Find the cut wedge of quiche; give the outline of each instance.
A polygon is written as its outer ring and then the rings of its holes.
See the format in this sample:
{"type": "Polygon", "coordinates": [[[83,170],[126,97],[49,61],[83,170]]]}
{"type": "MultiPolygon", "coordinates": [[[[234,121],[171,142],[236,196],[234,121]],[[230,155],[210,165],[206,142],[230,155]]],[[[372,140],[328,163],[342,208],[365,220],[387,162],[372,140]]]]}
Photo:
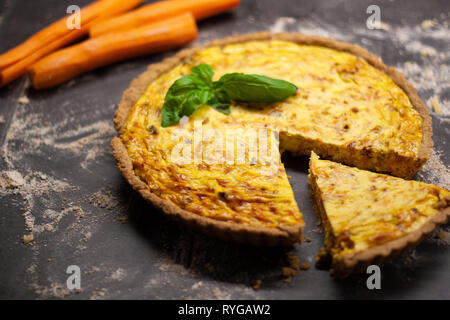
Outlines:
{"type": "Polygon", "coordinates": [[[126,179],[145,198],[170,215],[198,230],[223,239],[262,245],[287,245],[300,240],[304,223],[280,159],[280,153],[286,150],[295,154],[309,155],[312,150],[322,157],[364,169],[389,173],[402,177],[411,177],[429,157],[431,145],[431,121],[426,107],[410,84],[395,69],[385,66],[380,59],[358,46],[325,38],[295,34],[259,33],[232,37],[212,42],[207,46],[184,50],[160,63],[152,65],[126,89],[113,123],[120,135],[112,140],[115,156],[126,179]],[[284,101],[270,104],[250,104],[232,102],[230,115],[226,115],[206,106],[197,110],[187,119],[182,119],[179,125],[161,127],[161,110],[166,92],[175,81],[199,64],[208,64],[215,70],[214,81],[227,73],[238,72],[263,75],[291,82],[298,87],[297,93],[284,101]],[[271,153],[260,146],[261,139],[273,140],[273,136],[279,136],[279,147],[269,142],[271,153]],[[223,157],[224,161],[208,161],[208,156],[215,153],[223,157]],[[248,131],[258,132],[256,139],[247,135],[248,131]],[[266,161],[254,155],[268,155],[266,161]]]}
{"type": "Polygon", "coordinates": [[[436,225],[446,223],[450,214],[450,191],[439,187],[421,182],[408,180],[358,169],[327,160],[320,160],[316,154],[312,153],[310,161],[309,177],[314,204],[320,216],[325,233],[325,246],[317,257],[318,266],[330,268],[331,273],[339,277],[344,277],[351,273],[361,271],[371,264],[379,264],[414,246],[426,235],[433,231],[436,225]]]}

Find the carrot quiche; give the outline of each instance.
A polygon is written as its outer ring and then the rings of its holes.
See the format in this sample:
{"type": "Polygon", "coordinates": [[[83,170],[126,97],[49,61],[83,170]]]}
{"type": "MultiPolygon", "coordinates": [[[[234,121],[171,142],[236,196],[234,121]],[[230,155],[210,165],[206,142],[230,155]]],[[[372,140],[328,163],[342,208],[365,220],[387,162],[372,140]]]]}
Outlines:
{"type": "Polygon", "coordinates": [[[310,160],[309,177],[313,199],[316,209],[319,213],[325,232],[325,246],[318,255],[317,260],[318,265],[331,268],[331,273],[342,278],[353,272],[361,271],[370,264],[383,262],[405,250],[412,247],[433,230],[437,224],[445,223],[450,215],[450,191],[437,186],[416,181],[408,180],[358,169],[330,161],[320,159],[313,152],[310,160]]]}
{"type": "Polygon", "coordinates": [[[126,179],[144,197],[170,215],[205,233],[224,239],[267,245],[286,245],[300,240],[303,221],[280,159],[280,153],[286,150],[296,154],[309,155],[312,150],[322,157],[364,169],[388,173],[405,178],[411,177],[429,157],[431,145],[431,122],[427,109],[412,86],[394,68],[385,66],[380,59],[358,46],[325,38],[295,34],[259,33],[232,37],[212,42],[207,46],[184,50],[160,63],[152,65],[125,92],[114,120],[119,136],[113,139],[114,154],[126,179]],[[171,126],[161,126],[161,112],[166,94],[172,84],[200,64],[210,65],[214,71],[214,81],[229,73],[257,74],[292,82],[298,89],[294,95],[281,102],[259,104],[232,102],[229,114],[224,114],[206,106],[199,108],[190,116],[171,126]],[[211,154],[219,155],[223,161],[207,161],[211,154]],[[263,140],[271,142],[264,148],[260,147],[263,140]]]}

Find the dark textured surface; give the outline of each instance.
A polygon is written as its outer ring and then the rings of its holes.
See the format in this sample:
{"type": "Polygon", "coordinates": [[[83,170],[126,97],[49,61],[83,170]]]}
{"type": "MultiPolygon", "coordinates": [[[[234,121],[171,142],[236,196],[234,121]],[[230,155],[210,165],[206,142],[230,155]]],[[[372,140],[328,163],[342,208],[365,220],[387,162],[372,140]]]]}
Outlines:
{"type": "MultiPolygon", "coordinates": [[[[147,65],[170,55],[170,52],[137,59],[102,68],[52,90],[34,92],[23,78],[0,90],[0,122],[1,171],[18,172],[25,180],[24,184],[0,193],[0,298],[134,298],[141,299],[232,298],[306,299],[375,298],[450,298],[450,253],[448,245],[440,245],[431,239],[422,243],[414,253],[382,267],[382,289],[370,291],[366,287],[367,274],[340,281],[332,279],[325,270],[300,271],[288,285],[282,281],[281,268],[286,265],[286,250],[247,247],[220,242],[185,230],[154,209],[129,187],[116,168],[108,142],[114,135],[111,123],[115,106],[132,79],[145,70],[147,65]],[[73,264],[80,266],[82,273],[80,294],[65,290],[66,267],[73,264]],[[36,229],[34,243],[22,245],[22,236],[27,233],[23,217],[35,217],[35,227],[49,221],[52,227],[46,230],[36,229]],[[24,106],[17,103],[17,99],[26,94],[31,102],[24,106]],[[255,291],[250,286],[258,279],[262,280],[261,290],[255,291]],[[111,201],[106,207],[100,201],[105,194],[111,201]]],[[[449,1],[378,1],[384,22],[390,26],[390,30],[372,31],[365,29],[366,9],[373,1],[332,1],[244,0],[237,11],[201,22],[199,43],[233,34],[279,28],[275,23],[279,17],[292,17],[298,19],[284,24],[284,30],[330,35],[360,44],[383,58],[388,65],[401,66],[407,61],[428,67],[448,63],[449,37],[430,36],[412,33],[424,20],[436,18],[448,33],[449,1]],[[433,48],[438,52],[437,60],[428,60],[407,43],[416,40],[433,48]]],[[[5,51],[64,14],[66,6],[75,2],[63,0],[30,1],[26,0],[0,1],[0,52],[5,51]]],[[[289,250],[303,262],[313,263],[315,255],[323,243],[309,199],[307,176],[307,159],[285,156],[284,160],[297,201],[307,223],[305,235],[313,239],[289,250]]],[[[434,140],[444,166],[448,167],[449,148],[446,144],[449,135],[448,116],[433,114],[434,140]]],[[[443,101],[450,99],[449,88],[435,77],[448,78],[448,73],[431,75],[438,84],[435,88],[418,82],[419,95],[425,101],[435,94],[443,101]]],[[[417,177],[434,183],[441,180],[435,174],[424,172],[417,177]]],[[[89,1],[79,0],[77,4],[83,5],[89,1]]]]}

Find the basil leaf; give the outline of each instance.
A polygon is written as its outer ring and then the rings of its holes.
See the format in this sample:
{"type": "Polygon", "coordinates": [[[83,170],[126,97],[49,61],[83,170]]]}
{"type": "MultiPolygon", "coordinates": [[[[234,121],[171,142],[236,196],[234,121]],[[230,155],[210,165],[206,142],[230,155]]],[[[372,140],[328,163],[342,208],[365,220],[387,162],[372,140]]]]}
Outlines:
{"type": "Polygon", "coordinates": [[[264,76],[252,74],[232,73],[222,76],[220,80],[213,82],[214,70],[208,64],[201,64],[191,69],[192,74],[184,76],[174,82],[166,94],[162,111],[162,126],[166,127],[178,122],[184,115],[188,116],[195,112],[198,108],[206,104],[218,111],[225,114],[230,114],[230,106],[232,100],[245,102],[268,103],[281,101],[296,93],[297,87],[291,83],[283,80],[274,79],[264,76]]]}
{"type": "Polygon", "coordinates": [[[188,116],[192,114],[196,110],[200,107],[206,104],[209,99],[211,94],[209,90],[207,89],[200,89],[202,90],[193,91],[187,95],[186,99],[184,101],[183,100],[181,114],[180,112],[181,117],[186,115],[188,116]]]}
{"type": "Polygon", "coordinates": [[[225,91],[221,90],[213,90],[213,93],[207,103],[210,106],[216,110],[227,115],[229,115],[231,111],[230,110],[231,99],[228,96],[225,91]]]}
{"type": "Polygon", "coordinates": [[[218,82],[223,90],[227,93],[231,100],[245,102],[268,103],[281,101],[291,96],[296,93],[297,87],[288,81],[275,79],[260,75],[253,74],[233,73],[223,75],[218,82]]]}
{"type": "Polygon", "coordinates": [[[200,64],[195,67],[191,69],[192,74],[196,76],[205,82],[205,83],[210,84],[214,75],[214,72],[211,66],[206,64],[200,64]]]}
{"type": "Polygon", "coordinates": [[[175,81],[169,89],[166,95],[172,96],[176,96],[185,94],[191,91],[196,90],[209,88],[209,85],[196,76],[192,75],[186,75],[182,77],[175,81]]]}
{"type": "Polygon", "coordinates": [[[169,89],[166,95],[161,115],[162,115],[162,126],[165,127],[169,126],[177,122],[185,115],[190,115],[197,109],[206,103],[210,99],[211,95],[210,88],[202,80],[195,76],[191,75],[187,75],[175,81],[173,85],[169,89]]]}

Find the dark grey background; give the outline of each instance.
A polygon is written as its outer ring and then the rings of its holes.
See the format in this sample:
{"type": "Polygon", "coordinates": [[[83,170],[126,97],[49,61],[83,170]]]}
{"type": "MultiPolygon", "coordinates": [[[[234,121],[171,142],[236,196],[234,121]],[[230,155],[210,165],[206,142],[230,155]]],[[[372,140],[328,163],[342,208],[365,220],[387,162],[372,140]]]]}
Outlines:
{"type": "MultiPolygon", "coordinates": [[[[109,144],[114,133],[110,125],[116,105],[132,79],[145,70],[147,65],[170,55],[174,51],[140,58],[99,69],[54,89],[38,92],[30,88],[25,76],[0,90],[0,144],[1,148],[0,171],[18,171],[27,182],[45,186],[52,178],[71,185],[64,190],[29,190],[23,186],[0,196],[0,299],[92,298],[183,299],[191,298],[310,299],[398,298],[403,299],[429,298],[434,299],[449,298],[450,262],[449,247],[430,240],[423,242],[414,252],[382,267],[382,290],[367,290],[365,283],[367,275],[355,276],[342,281],[331,278],[325,270],[300,271],[288,285],[282,281],[281,268],[287,265],[285,252],[292,252],[303,262],[313,263],[315,255],[323,243],[309,199],[306,171],[308,159],[283,156],[297,201],[307,223],[305,233],[313,242],[296,245],[293,249],[257,248],[220,242],[183,229],[146,203],[126,183],[116,168],[109,144]],[[26,234],[23,213],[34,216],[37,223],[47,221],[44,212],[48,209],[67,212],[55,226],[55,231],[36,232],[33,244],[22,245],[22,236],[26,234]],[[65,290],[66,267],[72,264],[78,265],[82,270],[81,293],[65,290]],[[90,139],[77,153],[64,148],[64,143],[80,142],[83,137],[90,139]],[[97,202],[102,193],[115,201],[105,209],[97,202]],[[69,203],[85,212],[84,218],[78,220],[69,203]],[[28,95],[31,104],[24,106],[17,103],[17,98],[28,95]],[[250,286],[258,279],[262,280],[261,290],[255,291],[250,286]],[[67,131],[88,128],[70,136],[67,131]],[[89,150],[97,151],[97,157],[89,157],[89,150]],[[42,180],[36,172],[47,174],[42,180]]],[[[328,35],[360,44],[383,58],[388,65],[402,66],[406,60],[427,67],[447,63],[449,48],[448,37],[412,35],[424,19],[435,19],[448,30],[450,1],[347,1],[243,0],[237,11],[199,22],[200,35],[198,43],[232,34],[279,28],[283,22],[275,23],[279,17],[292,17],[298,20],[285,23],[285,30],[328,35]],[[389,30],[368,31],[365,27],[367,17],[366,8],[371,4],[380,5],[382,12],[382,21],[388,24],[389,30]],[[408,46],[408,37],[417,39],[438,51],[438,58],[428,58],[408,46]]],[[[1,0],[0,5],[0,52],[5,51],[63,15],[69,4],[85,5],[88,0],[1,0]]],[[[448,117],[432,113],[436,148],[442,154],[441,159],[448,166],[449,149],[446,143],[449,134],[448,117]]],[[[417,88],[424,102],[436,93],[442,101],[450,98],[448,86],[432,88],[423,83],[417,88]]],[[[424,171],[416,177],[433,183],[436,178],[424,171]]],[[[431,77],[448,78],[448,74],[436,72],[431,77]]]]}

